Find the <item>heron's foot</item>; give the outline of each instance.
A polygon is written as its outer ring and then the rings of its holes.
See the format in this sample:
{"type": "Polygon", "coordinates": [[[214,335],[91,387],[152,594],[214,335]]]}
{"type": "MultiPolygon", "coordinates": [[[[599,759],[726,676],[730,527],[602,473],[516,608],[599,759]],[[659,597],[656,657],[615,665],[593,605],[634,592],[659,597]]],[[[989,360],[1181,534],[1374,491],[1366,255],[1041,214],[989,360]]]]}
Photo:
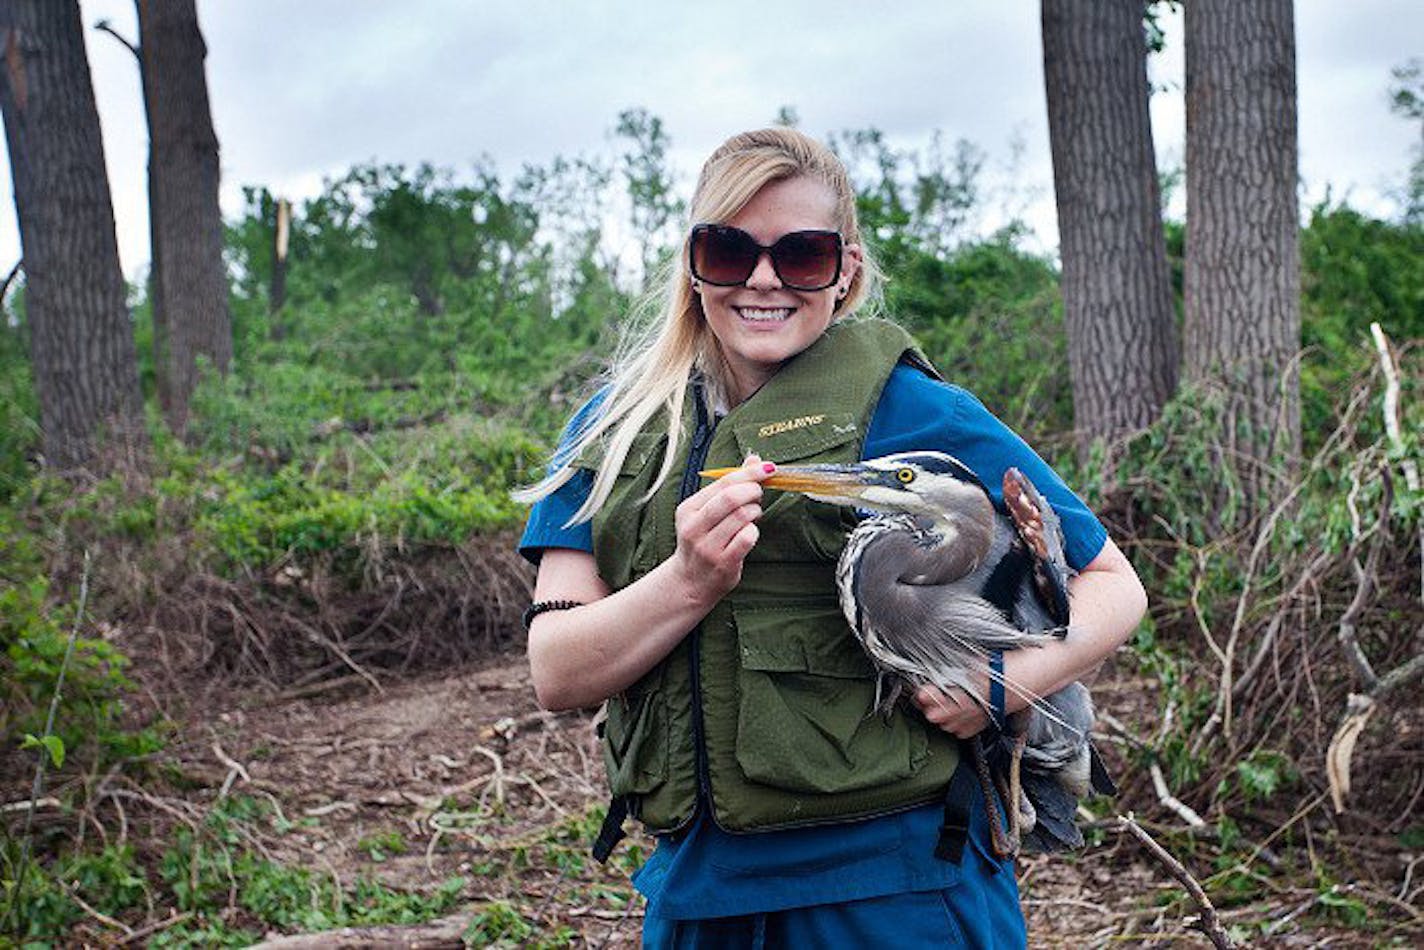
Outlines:
{"type": "Polygon", "coordinates": [[[1036,558],[1049,558],[1042,511],[1043,499],[1031,482],[1017,468],[1010,468],[1004,473],[1002,487],[1004,501],[1019,536],[1036,558]]]}
{"type": "Polygon", "coordinates": [[[1028,804],[1022,788],[1022,758],[1027,739],[1027,717],[1023,717],[1023,726],[1013,737],[1010,756],[1009,777],[1009,794],[1006,800],[1010,803],[1010,832],[1016,848],[1021,841],[1023,833],[1034,825],[1031,814],[1026,828],[1024,808],[1032,812],[1032,806],[1028,804]]]}
{"type": "Polygon", "coordinates": [[[1067,591],[1068,565],[1062,561],[1061,538],[1051,545],[1045,518],[1048,503],[1028,478],[1016,468],[1009,468],[1004,474],[1002,484],[1003,500],[1020,540],[1031,554],[1033,563],[1033,580],[1041,601],[1057,625],[1066,627],[1069,614],[1067,591]]]}
{"type": "MultiPolygon", "coordinates": [[[[994,778],[990,770],[982,741],[977,735],[970,743],[973,750],[975,771],[979,780],[989,826],[991,847],[997,857],[1004,859],[1011,859],[1017,856],[1019,849],[1019,839],[1016,833],[1006,833],[999,812],[994,778]]],[[[1011,816],[1010,821],[1011,828],[1017,824],[1016,818],[1011,816]]],[[[1013,807],[1013,812],[1016,817],[1017,808],[1013,807]]]]}

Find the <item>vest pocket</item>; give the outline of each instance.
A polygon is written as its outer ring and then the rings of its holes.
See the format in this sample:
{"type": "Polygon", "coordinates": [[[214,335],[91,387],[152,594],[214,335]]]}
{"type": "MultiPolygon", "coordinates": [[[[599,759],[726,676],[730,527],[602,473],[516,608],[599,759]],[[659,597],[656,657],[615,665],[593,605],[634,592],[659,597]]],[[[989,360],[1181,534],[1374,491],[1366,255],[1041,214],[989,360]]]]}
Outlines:
{"type": "Polygon", "coordinates": [[[603,755],[612,795],[649,794],[667,780],[670,735],[665,699],[662,689],[662,669],[660,665],[627,690],[606,700],[607,719],[600,725],[603,755]]]}
{"type": "Polygon", "coordinates": [[[834,602],[819,601],[770,606],[734,604],[740,654],[737,760],[749,780],[789,791],[813,793],[847,792],[881,786],[912,776],[928,759],[929,742],[923,725],[897,712],[888,719],[874,713],[876,675],[834,602]]]}

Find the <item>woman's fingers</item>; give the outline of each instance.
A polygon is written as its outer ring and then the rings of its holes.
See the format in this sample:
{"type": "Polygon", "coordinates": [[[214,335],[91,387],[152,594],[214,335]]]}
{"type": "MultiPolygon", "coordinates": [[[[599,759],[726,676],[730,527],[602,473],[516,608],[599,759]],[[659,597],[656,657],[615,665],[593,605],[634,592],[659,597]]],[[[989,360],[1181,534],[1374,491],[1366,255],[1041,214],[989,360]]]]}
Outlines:
{"type": "Polygon", "coordinates": [[[761,516],[762,481],[775,471],[775,466],[752,455],[737,469],[700,490],[679,505],[676,516],[679,557],[695,583],[719,594],[733,587],[740,579],[742,561],[760,536],[754,522],[761,516]]]}
{"type": "Polygon", "coordinates": [[[923,686],[914,693],[913,700],[928,722],[961,738],[970,738],[984,729],[989,723],[988,717],[979,706],[957,689],[948,694],[932,686],[923,686]]]}

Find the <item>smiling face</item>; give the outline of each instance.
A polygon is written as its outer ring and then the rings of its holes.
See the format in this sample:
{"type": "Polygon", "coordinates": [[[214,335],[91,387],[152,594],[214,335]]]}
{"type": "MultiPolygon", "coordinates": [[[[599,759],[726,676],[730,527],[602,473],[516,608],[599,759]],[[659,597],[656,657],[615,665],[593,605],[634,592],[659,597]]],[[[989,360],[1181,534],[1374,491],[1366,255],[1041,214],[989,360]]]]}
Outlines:
{"type": "MultiPolygon", "coordinates": [[[[729,397],[738,405],[774,375],[783,362],[810,346],[829,326],[838,300],[850,285],[861,260],[861,248],[855,244],[845,244],[839,281],[820,292],[795,291],[784,286],[774,271],[769,255],[764,252],[745,284],[722,288],[701,283],[698,293],[707,323],[717,340],[731,374],[729,397]]],[[[762,187],[735,215],[721,223],[747,231],[760,245],[769,246],[788,232],[812,229],[838,230],[835,195],[828,185],[805,176],[773,181],[762,187]]]]}

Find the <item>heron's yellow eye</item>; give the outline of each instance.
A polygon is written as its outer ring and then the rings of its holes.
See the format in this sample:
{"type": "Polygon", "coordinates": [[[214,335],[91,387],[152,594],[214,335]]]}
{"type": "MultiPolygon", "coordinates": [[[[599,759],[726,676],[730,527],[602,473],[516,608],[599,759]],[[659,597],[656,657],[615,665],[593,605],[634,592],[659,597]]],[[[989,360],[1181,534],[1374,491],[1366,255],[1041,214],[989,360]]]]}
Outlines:
{"type": "Polygon", "coordinates": [[[915,473],[913,469],[907,467],[897,470],[896,475],[897,480],[903,484],[908,484],[914,481],[915,477],[915,473]]]}

